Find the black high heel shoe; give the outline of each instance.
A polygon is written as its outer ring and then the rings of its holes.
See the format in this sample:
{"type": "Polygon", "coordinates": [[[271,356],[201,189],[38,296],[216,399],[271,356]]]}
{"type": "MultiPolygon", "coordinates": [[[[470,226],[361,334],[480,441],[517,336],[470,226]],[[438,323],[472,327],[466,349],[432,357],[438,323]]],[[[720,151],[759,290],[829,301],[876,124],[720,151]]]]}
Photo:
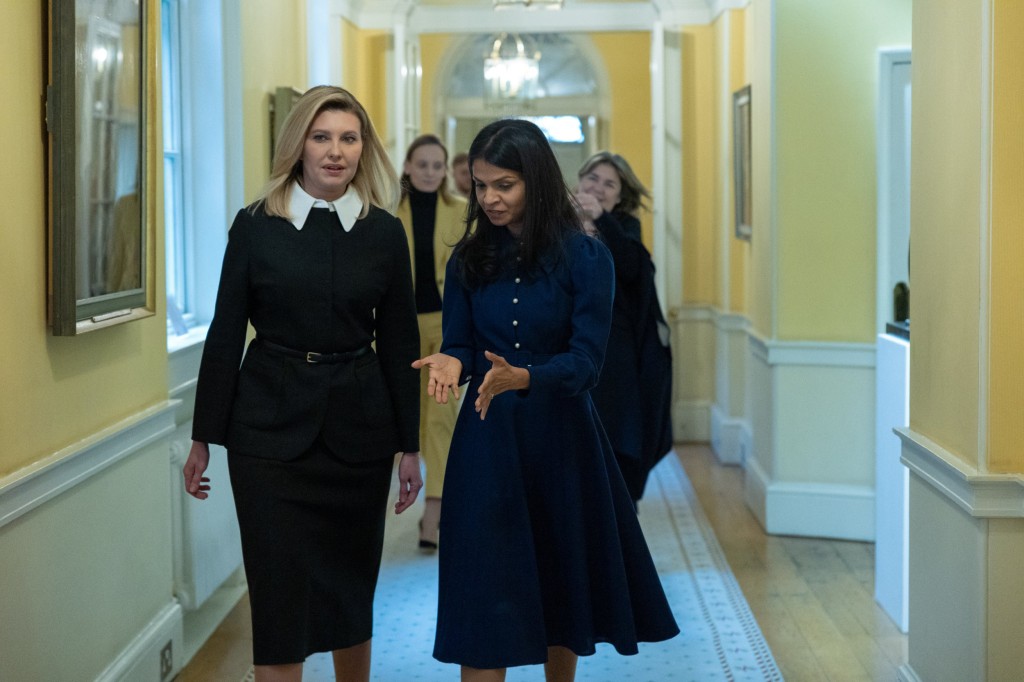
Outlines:
{"type": "MultiPolygon", "coordinates": [[[[438,547],[438,543],[420,537],[418,544],[420,550],[426,553],[431,553],[437,551],[438,547]]],[[[419,525],[420,532],[422,535],[423,525],[422,519],[420,520],[419,525]]]]}

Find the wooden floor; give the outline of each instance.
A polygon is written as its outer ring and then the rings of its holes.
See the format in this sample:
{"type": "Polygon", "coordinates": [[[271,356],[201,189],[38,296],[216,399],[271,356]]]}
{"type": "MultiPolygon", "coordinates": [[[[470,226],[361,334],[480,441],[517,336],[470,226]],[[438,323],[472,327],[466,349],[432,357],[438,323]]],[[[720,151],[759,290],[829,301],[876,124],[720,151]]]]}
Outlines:
{"type": "Polygon", "coordinates": [[[896,681],[898,667],[907,661],[907,639],[874,600],[874,543],[851,542],[767,535],[743,502],[743,471],[740,467],[719,465],[707,444],[675,446],[727,559],[783,675],[786,682],[896,681]]]}
{"type": "MultiPolygon", "coordinates": [[[[874,544],[766,535],[743,501],[743,469],[719,465],[707,444],[683,444],[675,447],[736,578],[787,682],[893,681],[907,657],[907,640],[876,603],[873,598],[874,544]]],[[[244,598],[176,679],[180,682],[238,681],[245,675],[251,662],[248,600],[244,598]]]]}

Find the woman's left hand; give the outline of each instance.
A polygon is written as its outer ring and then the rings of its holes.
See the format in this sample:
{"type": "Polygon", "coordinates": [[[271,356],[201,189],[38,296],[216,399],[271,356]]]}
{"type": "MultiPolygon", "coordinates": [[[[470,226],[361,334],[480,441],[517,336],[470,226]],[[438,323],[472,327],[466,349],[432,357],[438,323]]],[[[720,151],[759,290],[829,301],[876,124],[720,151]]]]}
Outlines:
{"type": "Polygon", "coordinates": [[[398,500],[395,505],[395,513],[399,514],[412,506],[418,495],[419,490],[423,487],[418,452],[402,453],[398,469],[399,489],[398,500]]]}
{"type": "Polygon", "coordinates": [[[428,369],[428,378],[427,393],[439,403],[446,405],[450,398],[459,399],[459,380],[461,376],[462,364],[458,359],[443,353],[436,353],[416,360],[411,364],[414,369],[428,369]]]}
{"type": "Polygon", "coordinates": [[[592,221],[600,218],[604,211],[598,199],[592,195],[580,191],[576,191],[575,198],[581,210],[581,217],[592,221]]]}
{"type": "Polygon", "coordinates": [[[489,407],[494,397],[499,394],[511,390],[521,390],[529,388],[530,382],[529,370],[511,365],[502,357],[489,351],[484,351],[485,358],[492,363],[492,367],[485,375],[479,389],[479,394],[474,404],[476,410],[480,415],[481,420],[485,419],[489,407]]]}

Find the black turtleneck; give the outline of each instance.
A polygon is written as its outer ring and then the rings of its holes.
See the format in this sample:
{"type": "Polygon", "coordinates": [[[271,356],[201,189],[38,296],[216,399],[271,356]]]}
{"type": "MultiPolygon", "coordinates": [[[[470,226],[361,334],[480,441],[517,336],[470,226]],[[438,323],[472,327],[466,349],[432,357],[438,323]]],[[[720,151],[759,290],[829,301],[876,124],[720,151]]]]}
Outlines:
{"type": "Polygon", "coordinates": [[[415,263],[415,290],[417,313],[425,313],[441,311],[442,303],[436,280],[434,250],[434,237],[438,192],[421,192],[410,185],[408,194],[412,218],[413,248],[415,263]]]}

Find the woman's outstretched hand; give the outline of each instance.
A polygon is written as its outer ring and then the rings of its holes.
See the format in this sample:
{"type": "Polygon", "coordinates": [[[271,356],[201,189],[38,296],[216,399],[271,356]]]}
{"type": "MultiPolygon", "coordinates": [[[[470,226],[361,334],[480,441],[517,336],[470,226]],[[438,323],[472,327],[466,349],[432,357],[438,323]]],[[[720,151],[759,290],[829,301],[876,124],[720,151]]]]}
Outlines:
{"type": "Polygon", "coordinates": [[[479,389],[479,394],[474,404],[476,410],[480,415],[481,420],[485,419],[487,412],[494,397],[501,393],[512,390],[522,390],[530,387],[530,375],[527,369],[510,365],[503,357],[485,350],[485,358],[492,363],[492,367],[485,375],[479,389]]]}
{"type": "Polygon", "coordinates": [[[462,362],[456,358],[442,353],[436,353],[414,361],[411,366],[416,369],[428,368],[429,378],[426,392],[439,403],[446,404],[452,396],[456,401],[459,397],[459,382],[462,370],[462,362]]]}

